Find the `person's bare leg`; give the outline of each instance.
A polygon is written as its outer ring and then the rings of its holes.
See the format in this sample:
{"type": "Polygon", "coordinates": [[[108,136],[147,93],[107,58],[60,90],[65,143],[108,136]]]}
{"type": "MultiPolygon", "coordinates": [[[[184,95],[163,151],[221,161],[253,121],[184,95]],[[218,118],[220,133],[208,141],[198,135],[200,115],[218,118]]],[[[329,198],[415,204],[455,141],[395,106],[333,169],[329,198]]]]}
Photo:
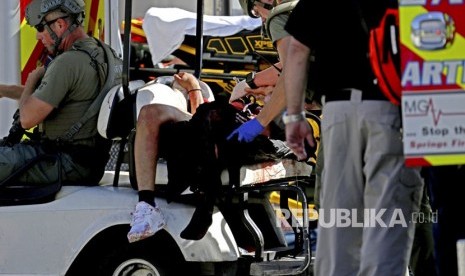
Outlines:
{"type": "Polygon", "coordinates": [[[132,215],[131,228],[127,235],[129,242],[134,242],[152,236],[166,225],[165,220],[160,208],[156,207],[154,189],[155,175],[158,156],[158,147],[160,126],[165,123],[186,120],[190,119],[190,115],[170,106],[153,104],[153,105],[144,106],[141,110],[138,120],[136,131],[135,144],[135,153],[136,175],[138,186],[139,201],[132,215]]]}
{"type": "Polygon", "coordinates": [[[135,142],[135,154],[136,176],[139,191],[144,190],[148,190],[153,191],[156,174],[156,169],[158,154],[159,131],[161,125],[170,122],[189,120],[191,116],[171,106],[155,104],[145,106],[141,109],[137,124],[135,142]]]}

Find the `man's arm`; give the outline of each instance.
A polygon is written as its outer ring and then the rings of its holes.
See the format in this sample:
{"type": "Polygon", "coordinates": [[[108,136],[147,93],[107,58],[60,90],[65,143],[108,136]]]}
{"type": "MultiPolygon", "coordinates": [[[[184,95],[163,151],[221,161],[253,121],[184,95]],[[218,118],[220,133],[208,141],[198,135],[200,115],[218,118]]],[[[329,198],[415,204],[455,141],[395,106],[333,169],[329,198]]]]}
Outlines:
{"type": "MultiPolygon", "coordinates": [[[[307,75],[308,57],[310,50],[308,47],[297,40],[292,38],[289,44],[287,59],[287,63],[285,67],[286,73],[288,77],[285,80],[285,84],[287,107],[287,115],[297,115],[304,111],[305,100],[305,88],[307,75]]],[[[314,145],[312,129],[304,118],[303,119],[287,123],[286,126],[286,140],[289,146],[300,160],[307,158],[304,145],[304,138],[312,147],[314,145]]]]}
{"type": "MultiPolygon", "coordinates": [[[[253,119],[243,124],[229,135],[227,139],[231,139],[237,135],[237,139],[240,141],[250,142],[257,137],[272,120],[277,116],[281,114],[286,104],[285,102],[286,98],[284,88],[284,75],[286,74],[283,69],[272,92],[269,101],[264,106],[258,115],[253,119]]],[[[286,36],[277,41],[277,49],[283,66],[285,66],[288,46],[291,36],[286,36]]]]}
{"type": "Polygon", "coordinates": [[[297,40],[292,38],[289,46],[289,50],[287,57],[288,66],[286,66],[286,70],[289,77],[285,80],[285,84],[287,104],[287,114],[296,114],[302,112],[304,109],[305,90],[306,78],[308,62],[308,56],[310,53],[310,49],[306,46],[297,40]]]}
{"type": "Polygon", "coordinates": [[[38,67],[29,74],[23,91],[19,100],[19,105],[21,126],[26,129],[33,127],[42,122],[51,112],[54,108],[52,105],[39,99],[32,95],[38,83],[39,83],[45,72],[45,69],[42,67],[38,67]]]}
{"type": "Polygon", "coordinates": [[[19,100],[24,89],[24,86],[22,85],[10,85],[0,84],[0,98],[4,97],[16,100],[19,100]]]}
{"type": "MultiPolygon", "coordinates": [[[[283,70],[277,81],[272,93],[271,92],[271,97],[257,116],[257,120],[259,121],[262,126],[266,126],[270,124],[275,118],[281,114],[286,106],[286,94],[284,84],[285,75],[289,75],[283,70]]],[[[289,35],[282,38],[276,42],[276,46],[282,66],[286,68],[287,60],[287,55],[289,44],[290,39],[291,41],[291,36],[289,35]]]]}
{"type": "Polygon", "coordinates": [[[227,138],[228,140],[233,139],[236,135],[238,141],[245,142],[250,142],[255,139],[258,135],[262,133],[265,127],[277,116],[281,113],[285,106],[284,78],[284,74],[281,74],[268,102],[266,102],[260,112],[255,118],[251,120],[246,122],[233,131],[227,138]]]}
{"type": "Polygon", "coordinates": [[[195,76],[189,73],[183,72],[178,73],[180,74],[175,74],[174,77],[177,82],[187,91],[189,99],[190,105],[190,112],[195,115],[196,109],[197,109],[199,105],[203,103],[203,98],[202,93],[199,82],[195,76]]]}
{"type": "MultiPolygon", "coordinates": [[[[284,82],[284,77],[285,73],[284,70],[281,73],[271,94],[270,100],[265,104],[263,108],[260,112],[256,117],[260,124],[265,127],[275,118],[282,113],[286,105],[286,98],[284,82]]],[[[282,66],[285,66],[288,61],[286,55],[287,55],[289,43],[291,39],[290,35],[282,38],[276,42],[277,49],[281,62],[282,66]]]]}
{"type": "Polygon", "coordinates": [[[280,73],[274,66],[275,66],[280,69],[282,69],[282,64],[283,63],[279,62],[274,64],[274,65],[267,68],[256,73],[254,82],[256,86],[260,87],[269,86],[274,86],[277,82],[278,76],[279,78],[280,73]]]}
{"type": "Polygon", "coordinates": [[[277,116],[281,114],[284,109],[286,105],[286,100],[284,82],[284,77],[285,73],[283,71],[276,84],[269,100],[263,107],[259,114],[255,117],[260,123],[260,124],[265,127],[269,125],[277,116]]]}

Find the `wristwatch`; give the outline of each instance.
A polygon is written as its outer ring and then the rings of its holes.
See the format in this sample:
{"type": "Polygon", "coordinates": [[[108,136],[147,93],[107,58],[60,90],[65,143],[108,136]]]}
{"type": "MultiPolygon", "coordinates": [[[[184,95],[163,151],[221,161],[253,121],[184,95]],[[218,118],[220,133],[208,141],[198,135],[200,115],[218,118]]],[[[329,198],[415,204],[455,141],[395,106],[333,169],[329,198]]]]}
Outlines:
{"type": "Polygon", "coordinates": [[[251,72],[246,75],[246,79],[245,80],[249,87],[253,89],[259,88],[258,87],[254,82],[255,76],[255,72],[251,72]]]}
{"type": "Polygon", "coordinates": [[[306,118],[305,112],[303,111],[297,114],[292,114],[288,115],[287,112],[284,112],[282,118],[283,122],[285,125],[291,123],[302,121],[306,118]]]}

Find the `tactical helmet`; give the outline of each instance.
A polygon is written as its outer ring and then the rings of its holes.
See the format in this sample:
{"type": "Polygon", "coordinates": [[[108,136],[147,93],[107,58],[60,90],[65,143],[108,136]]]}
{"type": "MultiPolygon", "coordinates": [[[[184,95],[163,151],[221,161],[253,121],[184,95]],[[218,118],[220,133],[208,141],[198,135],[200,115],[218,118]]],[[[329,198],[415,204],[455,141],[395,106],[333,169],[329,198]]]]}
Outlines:
{"type": "Polygon", "coordinates": [[[52,11],[59,9],[68,14],[79,14],[84,12],[85,8],[85,4],[83,0],[42,0],[41,9],[41,13],[46,14],[52,11]]]}
{"type": "Polygon", "coordinates": [[[78,24],[82,23],[84,17],[85,9],[85,4],[83,0],[34,0],[26,7],[26,19],[29,25],[35,26],[41,23],[46,14],[55,10],[60,10],[70,15],[74,15],[78,24]]]}
{"type": "Polygon", "coordinates": [[[45,14],[41,13],[40,8],[42,0],[33,0],[26,8],[25,16],[28,24],[31,26],[35,26],[41,23],[45,14]]]}
{"type": "Polygon", "coordinates": [[[252,12],[254,7],[254,4],[255,0],[239,0],[241,7],[244,13],[245,14],[246,14],[253,18],[258,18],[258,16],[254,13],[252,12]]]}

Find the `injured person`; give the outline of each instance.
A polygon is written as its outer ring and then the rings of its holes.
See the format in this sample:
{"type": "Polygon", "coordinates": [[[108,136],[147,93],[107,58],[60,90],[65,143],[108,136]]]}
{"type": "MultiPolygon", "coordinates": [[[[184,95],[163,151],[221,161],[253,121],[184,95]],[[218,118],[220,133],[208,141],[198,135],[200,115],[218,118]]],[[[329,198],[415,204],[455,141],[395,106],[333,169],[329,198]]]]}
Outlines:
{"type": "Polygon", "coordinates": [[[155,202],[155,189],[156,169],[159,158],[163,158],[167,161],[168,175],[167,200],[171,201],[188,188],[193,192],[200,195],[192,218],[187,226],[181,233],[182,238],[190,240],[199,240],[204,236],[212,222],[212,217],[215,200],[222,185],[221,172],[225,169],[239,169],[243,165],[285,158],[295,159],[294,155],[282,140],[270,139],[270,133],[265,132],[250,143],[245,143],[237,141],[228,141],[226,137],[241,124],[251,119],[258,114],[261,106],[250,96],[239,99],[230,104],[227,97],[219,97],[212,102],[204,103],[199,82],[193,75],[186,73],[175,74],[175,81],[188,92],[191,114],[182,111],[175,107],[161,104],[150,104],[142,107],[137,123],[135,141],[135,168],[139,199],[134,212],[128,237],[129,242],[134,242],[152,236],[167,224],[162,212],[155,202]]]}
{"type": "Polygon", "coordinates": [[[159,142],[160,126],[171,122],[188,121],[196,111],[197,107],[203,102],[203,97],[199,82],[192,74],[186,73],[174,74],[174,81],[187,91],[190,105],[190,113],[187,113],[173,106],[161,104],[151,104],[142,107],[137,121],[134,152],[135,156],[136,176],[138,188],[139,201],[133,214],[130,231],[128,235],[129,242],[133,242],[153,235],[165,225],[165,221],[160,210],[155,204],[154,183],[156,167],[159,156],[159,142]]]}

